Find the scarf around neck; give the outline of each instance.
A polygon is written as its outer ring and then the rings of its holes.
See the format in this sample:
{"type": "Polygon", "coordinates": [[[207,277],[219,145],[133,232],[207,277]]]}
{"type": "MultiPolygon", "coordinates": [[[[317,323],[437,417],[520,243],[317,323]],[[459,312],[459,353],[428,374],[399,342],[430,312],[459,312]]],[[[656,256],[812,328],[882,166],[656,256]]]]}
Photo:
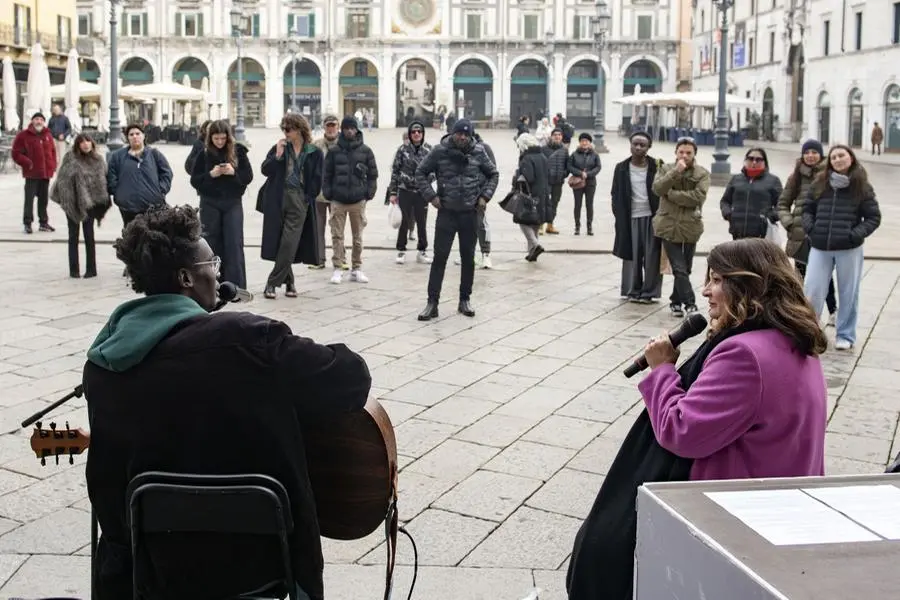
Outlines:
{"type": "Polygon", "coordinates": [[[833,189],[844,189],[849,187],[850,182],[850,178],[846,175],[845,175],[832,171],[829,175],[830,184],[833,189]]]}

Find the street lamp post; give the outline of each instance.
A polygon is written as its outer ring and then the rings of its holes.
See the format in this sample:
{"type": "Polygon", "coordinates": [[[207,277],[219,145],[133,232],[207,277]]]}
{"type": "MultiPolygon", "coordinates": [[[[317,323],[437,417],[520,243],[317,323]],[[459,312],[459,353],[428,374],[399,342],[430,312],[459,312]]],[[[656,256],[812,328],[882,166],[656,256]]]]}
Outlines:
{"type": "Polygon", "coordinates": [[[611,18],[606,0],[596,0],[597,15],[591,18],[593,29],[594,44],[597,55],[597,89],[595,96],[594,143],[595,151],[599,153],[608,153],[609,149],[605,146],[605,119],[606,83],[602,60],[603,52],[606,46],[606,38],[608,34],[611,18]]]}
{"type": "Polygon", "coordinates": [[[123,0],[110,0],[110,36],[109,40],[110,62],[110,69],[109,73],[110,87],[109,128],[107,140],[107,150],[113,151],[121,148],[125,145],[119,117],[118,96],[118,23],[117,7],[123,0]]]}
{"type": "Polygon", "coordinates": [[[726,185],[730,178],[730,170],[728,146],[728,115],[726,103],[727,82],[726,71],[727,67],[728,29],[727,11],[734,5],[734,0],[713,0],[721,15],[719,66],[718,112],[715,133],[715,149],[713,154],[714,160],[711,166],[711,182],[715,185],[726,185]]]}
{"type": "Polygon", "coordinates": [[[232,28],[232,37],[234,37],[237,49],[238,82],[237,95],[237,114],[235,130],[235,140],[245,142],[244,113],[243,80],[242,49],[243,43],[243,25],[244,19],[242,11],[236,6],[230,11],[231,26],[232,28]]]}
{"type": "MultiPolygon", "coordinates": [[[[547,91],[546,106],[542,108],[545,108],[547,113],[546,116],[549,118],[551,114],[550,109],[553,88],[550,76],[550,70],[553,63],[555,52],[555,48],[554,35],[552,31],[547,31],[545,34],[545,58],[547,74],[547,91]]],[[[535,126],[538,124],[533,124],[531,125],[535,126]]]]}

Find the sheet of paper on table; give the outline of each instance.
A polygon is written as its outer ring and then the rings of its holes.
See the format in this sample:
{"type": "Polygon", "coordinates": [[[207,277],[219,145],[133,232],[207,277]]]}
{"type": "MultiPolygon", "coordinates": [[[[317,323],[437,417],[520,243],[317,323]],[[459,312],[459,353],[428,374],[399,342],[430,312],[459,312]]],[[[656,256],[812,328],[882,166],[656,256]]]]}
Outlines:
{"type": "Polygon", "coordinates": [[[870,485],[866,486],[852,486],[828,487],[804,489],[803,491],[883,537],[892,540],[900,540],[900,488],[890,485],[870,485]]]}
{"type": "Polygon", "coordinates": [[[840,513],[800,490],[764,490],[717,492],[706,492],[706,496],[771,543],[777,546],[880,541],[879,537],[840,513]]]}

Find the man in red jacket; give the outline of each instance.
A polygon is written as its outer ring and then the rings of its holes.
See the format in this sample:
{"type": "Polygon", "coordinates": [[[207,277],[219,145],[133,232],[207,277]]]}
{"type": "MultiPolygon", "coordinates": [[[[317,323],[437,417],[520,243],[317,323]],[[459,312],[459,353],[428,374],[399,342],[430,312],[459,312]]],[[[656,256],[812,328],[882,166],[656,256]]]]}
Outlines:
{"type": "Polygon", "coordinates": [[[30,125],[16,135],[12,149],[12,158],[21,167],[25,183],[25,197],[23,215],[24,233],[32,234],[34,197],[38,197],[38,207],[39,229],[44,232],[54,232],[54,228],[50,226],[47,212],[49,183],[55,172],[57,165],[57,155],[52,135],[45,125],[45,117],[40,111],[32,116],[30,125]]]}

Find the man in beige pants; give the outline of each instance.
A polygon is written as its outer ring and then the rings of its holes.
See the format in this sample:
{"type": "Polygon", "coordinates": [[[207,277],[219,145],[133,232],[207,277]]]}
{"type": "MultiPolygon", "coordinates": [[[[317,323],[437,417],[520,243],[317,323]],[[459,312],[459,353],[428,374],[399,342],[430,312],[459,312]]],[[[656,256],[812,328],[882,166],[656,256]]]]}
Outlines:
{"type": "Polygon", "coordinates": [[[331,226],[334,270],[330,283],[341,284],[343,276],[343,265],[345,261],[344,232],[347,219],[350,223],[353,240],[350,280],[360,283],[368,283],[368,279],[362,270],[363,231],[366,225],[366,204],[376,195],[378,171],[374,153],[363,141],[363,135],[354,116],[345,116],[341,123],[341,131],[336,144],[329,152],[325,159],[325,170],[322,189],[325,199],[331,203],[331,226]]]}
{"type": "MultiPolygon", "coordinates": [[[[317,227],[318,237],[317,241],[318,249],[318,254],[321,258],[321,263],[317,265],[310,265],[310,269],[325,269],[326,252],[325,239],[327,226],[328,218],[331,209],[330,202],[326,200],[324,194],[320,192],[316,204],[317,227]]],[[[314,141],[314,145],[320,149],[325,157],[333,147],[337,144],[340,120],[337,116],[329,114],[325,116],[323,121],[324,131],[323,137],[314,141]]],[[[350,266],[344,263],[341,268],[346,271],[350,266]]]]}

